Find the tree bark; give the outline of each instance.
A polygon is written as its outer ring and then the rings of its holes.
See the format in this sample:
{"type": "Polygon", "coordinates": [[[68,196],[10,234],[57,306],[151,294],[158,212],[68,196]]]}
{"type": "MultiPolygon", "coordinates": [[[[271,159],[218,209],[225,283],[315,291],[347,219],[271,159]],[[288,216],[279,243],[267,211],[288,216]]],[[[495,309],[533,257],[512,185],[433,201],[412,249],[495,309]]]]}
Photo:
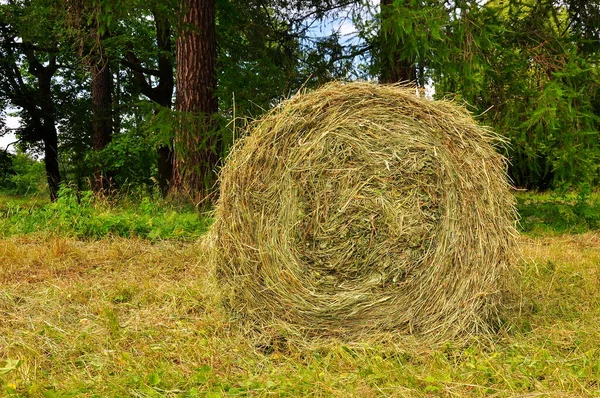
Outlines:
{"type": "Polygon", "coordinates": [[[54,125],[48,130],[53,130],[43,138],[44,150],[44,156],[45,168],[49,189],[51,202],[57,200],[61,179],[58,158],[58,139],[55,126],[54,125]]]}
{"type": "MultiPolygon", "coordinates": [[[[93,123],[92,140],[92,148],[94,152],[98,153],[110,143],[112,136],[112,78],[108,62],[105,57],[99,56],[91,66],[91,72],[92,78],[91,87],[93,123]]],[[[110,177],[99,163],[99,158],[94,168],[93,183],[92,188],[95,193],[102,193],[110,189],[110,177]]]]}
{"type": "MultiPolygon", "coordinates": [[[[158,59],[159,81],[156,91],[158,97],[156,102],[165,107],[172,108],[172,97],[174,89],[173,62],[171,56],[172,52],[171,39],[171,28],[168,19],[160,15],[156,12],[153,12],[156,26],[157,42],[160,53],[158,59]]],[[[164,198],[167,195],[173,175],[173,160],[172,145],[162,145],[157,149],[158,157],[158,180],[160,191],[164,198]]]]}
{"type": "Polygon", "coordinates": [[[31,107],[27,107],[30,117],[37,119],[34,123],[38,130],[36,136],[43,141],[44,148],[44,157],[45,169],[51,201],[56,201],[58,197],[58,192],[61,180],[58,157],[58,134],[56,126],[56,112],[52,94],[52,78],[57,69],[56,56],[51,55],[47,66],[43,66],[34,54],[33,47],[28,43],[23,44],[24,51],[29,63],[29,72],[38,79],[38,91],[39,97],[31,100],[30,104],[37,103],[41,112],[38,112],[35,106],[31,107]]]}
{"type": "Polygon", "coordinates": [[[180,195],[188,196],[196,200],[204,200],[210,192],[216,179],[215,169],[220,157],[222,141],[214,131],[214,116],[218,109],[216,94],[216,75],[215,0],[181,0],[182,27],[177,40],[177,79],[176,108],[179,113],[179,122],[175,133],[173,178],[171,192],[180,195]]]}
{"type": "MultiPolygon", "coordinates": [[[[387,32],[381,31],[380,34],[381,68],[379,80],[382,83],[416,82],[416,69],[414,60],[406,59],[401,56],[403,43],[396,43],[393,41],[385,38],[387,32]]],[[[390,18],[394,5],[394,0],[381,0],[380,5],[381,20],[384,21],[390,18]]],[[[390,37],[394,32],[388,32],[390,37]]],[[[407,3],[406,7],[410,6],[407,3]]]]}
{"type": "Polygon", "coordinates": [[[48,184],[51,201],[56,201],[61,179],[58,158],[58,136],[56,126],[54,105],[51,92],[51,80],[55,70],[48,67],[43,70],[38,77],[40,88],[40,94],[42,114],[42,120],[45,170],[48,184]]]}

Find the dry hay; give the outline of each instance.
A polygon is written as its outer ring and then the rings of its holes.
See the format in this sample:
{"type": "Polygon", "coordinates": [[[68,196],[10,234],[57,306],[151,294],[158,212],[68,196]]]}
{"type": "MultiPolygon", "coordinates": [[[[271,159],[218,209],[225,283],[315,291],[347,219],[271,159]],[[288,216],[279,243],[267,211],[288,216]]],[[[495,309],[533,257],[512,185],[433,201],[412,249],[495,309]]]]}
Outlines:
{"type": "Polygon", "coordinates": [[[505,275],[515,257],[515,209],[505,173],[505,161],[492,147],[502,140],[475,123],[467,111],[452,103],[418,98],[410,88],[359,83],[331,83],[313,92],[292,97],[251,126],[249,135],[235,146],[220,174],[220,198],[215,210],[215,222],[208,236],[211,260],[218,273],[227,306],[253,328],[264,331],[274,324],[284,325],[295,334],[307,336],[333,336],[352,341],[385,333],[414,334],[432,342],[485,330],[497,312],[505,275]]]}

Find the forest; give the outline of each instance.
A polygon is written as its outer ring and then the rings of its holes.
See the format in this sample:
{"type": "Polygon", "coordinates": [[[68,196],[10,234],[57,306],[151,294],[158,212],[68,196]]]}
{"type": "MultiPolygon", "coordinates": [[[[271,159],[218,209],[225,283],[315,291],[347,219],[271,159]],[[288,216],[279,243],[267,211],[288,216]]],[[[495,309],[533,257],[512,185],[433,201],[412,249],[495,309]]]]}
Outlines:
{"type": "Polygon", "coordinates": [[[126,186],[157,188],[164,196],[193,194],[198,201],[212,192],[216,173],[235,136],[243,134],[245,125],[299,90],[313,88],[331,80],[368,80],[383,83],[409,82],[435,98],[452,98],[465,103],[481,122],[510,140],[504,151],[510,162],[509,173],[516,187],[533,190],[589,189],[598,185],[599,142],[597,134],[600,114],[598,58],[600,51],[600,7],[596,1],[381,1],[243,1],[182,2],[176,1],[35,1],[2,1],[0,17],[1,41],[0,134],[15,133],[16,143],[2,153],[1,185],[4,190],[16,189],[15,156],[28,153],[44,160],[49,196],[55,201],[60,185],[69,185],[81,190],[115,192],[126,186]],[[19,127],[8,128],[5,122],[8,115],[21,118],[19,127]]]}
{"type": "MultiPolygon", "coordinates": [[[[0,0],[0,397],[192,397],[251,396],[384,397],[600,397],[600,0],[0,0]],[[383,110],[372,119],[380,132],[399,121],[414,127],[414,147],[395,149],[407,156],[386,157],[396,136],[358,136],[355,119],[367,100],[350,97],[356,114],[333,111],[345,94],[357,89],[388,93],[389,104],[408,96],[398,115],[383,110]],[[333,308],[315,308],[316,319],[334,330],[317,336],[279,321],[320,294],[325,286],[325,302],[346,312],[337,324],[329,318],[333,308]],[[477,327],[438,325],[460,331],[433,344],[426,335],[447,313],[477,317],[477,327]],[[344,140],[322,145],[306,138],[321,116],[334,120],[344,140]],[[399,316],[399,302],[384,289],[411,285],[415,304],[399,316]],[[420,136],[419,123],[435,119],[445,140],[432,144],[420,136]],[[376,318],[345,303],[349,296],[366,309],[388,303],[376,318]],[[428,279],[428,289],[415,281],[440,267],[447,280],[428,279]],[[318,150],[302,152],[272,131],[288,131],[292,141],[318,150]],[[352,338],[341,332],[351,320],[363,326],[352,338]],[[371,144],[379,166],[357,152],[371,144]],[[269,269],[282,257],[300,268],[269,269]],[[428,313],[430,330],[418,329],[418,314],[428,313]],[[438,168],[438,150],[456,159],[438,168]],[[480,134],[471,144],[459,124],[480,134]],[[385,323],[394,324],[382,334],[368,328],[385,323]],[[497,298],[499,304],[488,314],[480,308],[497,298]],[[465,173],[435,175],[456,166],[465,173]],[[439,294],[441,311],[427,300],[439,294]],[[316,277],[314,287],[302,283],[316,277]],[[319,110],[302,114],[298,108],[319,110]]],[[[300,322],[312,315],[298,310],[300,322]]]]}

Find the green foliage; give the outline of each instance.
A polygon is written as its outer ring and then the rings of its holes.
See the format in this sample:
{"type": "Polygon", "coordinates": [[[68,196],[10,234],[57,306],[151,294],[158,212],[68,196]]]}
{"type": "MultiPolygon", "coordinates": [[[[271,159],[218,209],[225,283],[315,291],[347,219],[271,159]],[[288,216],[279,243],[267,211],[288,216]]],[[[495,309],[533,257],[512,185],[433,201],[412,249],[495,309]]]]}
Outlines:
{"type": "Polygon", "coordinates": [[[0,171],[0,189],[4,192],[16,195],[29,195],[38,194],[47,190],[47,184],[44,163],[36,160],[24,153],[19,153],[15,155],[10,155],[6,158],[11,162],[6,164],[5,172],[0,171]]]}
{"type": "Polygon", "coordinates": [[[426,69],[433,66],[441,51],[445,49],[446,43],[444,30],[447,26],[450,18],[444,2],[436,0],[395,0],[388,6],[383,8],[379,16],[379,33],[372,36],[373,46],[373,61],[372,74],[376,76],[389,76],[396,63],[400,63],[415,69],[415,78],[422,87],[427,80],[426,69]]]}
{"type": "Polygon", "coordinates": [[[600,194],[582,190],[578,193],[556,192],[543,194],[533,193],[524,193],[517,195],[518,209],[520,217],[520,227],[523,232],[535,235],[553,233],[580,233],[600,229],[600,194]]]}
{"type": "Polygon", "coordinates": [[[97,239],[108,236],[138,237],[151,240],[174,239],[193,239],[205,232],[212,221],[209,217],[198,213],[193,207],[178,206],[172,205],[157,198],[157,195],[150,195],[142,193],[133,193],[111,202],[95,198],[91,191],[78,192],[70,187],[62,187],[60,192],[58,201],[40,206],[32,206],[16,203],[11,199],[6,200],[5,205],[0,207],[0,233],[5,236],[43,232],[63,236],[70,236],[89,239],[97,239]]]}
{"type": "Polygon", "coordinates": [[[92,174],[92,165],[87,156],[91,148],[92,119],[91,110],[91,99],[88,92],[86,92],[89,82],[82,76],[83,72],[79,70],[67,70],[62,71],[61,89],[54,90],[57,103],[57,122],[59,133],[59,160],[61,176],[65,183],[73,184],[82,189],[86,186],[92,174]]]}
{"type": "Polygon", "coordinates": [[[13,163],[14,155],[8,152],[4,151],[0,151],[0,189],[5,189],[10,183],[11,178],[15,173],[13,163]]]}
{"type": "MultiPolygon", "coordinates": [[[[517,186],[540,189],[570,187],[599,182],[600,145],[598,138],[600,122],[600,47],[597,40],[600,30],[592,24],[600,18],[600,5],[596,2],[566,1],[523,1],[517,0],[480,2],[428,0],[394,0],[389,7],[382,7],[379,24],[365,27],[372,32],[364,33],[373,47],[373,74],[385,78],[393,73],[387,70],[399,67],[413,69],[417,83],[423,87],[426,83],[434,86],[437,97],[452,97],[468,102],[483,122],[511,140],[506,153],[510,160],[510,174],[517,186]]],[[[401,75],[404,79],[412,74],[404,70],[401,75]]]]}
{"type": "Polygon", "coordinates": [[[217,41],[220,49],[217,62],[219,107],[226,118],[230,120],[236,118],[242,119],[258,117],[281,99],[285,95],[298,89],[310,74],[301,74],[299,59],[300,44],[298,38],[293,33],[290,26],[271,7],[257,1],[217,0],[217,41]]]}
{"type": "Polygon", "coordinates": [[[134,129],[130,129],[122,133],[114,136],[110,143],[101,151],[96,153],[89,153],[88,158],[91,164],[99,164],[109,175],[113,176],[112,181],[116,187],[123,187],[129,185],[139,186],[152,185],[152,179],[156,174],[156,167],[157,157],[155,149],[149,142],[149,138],[144,134],[139,132],[134,129]]]}
{"type": "Polygon", "coordinates": [[[490,1],[484,7],[476,3],[461,5],[461,13],[448,20],[444,46],[435,51],[431,64],[432,76],[438,95],[454,94],[476,107],[475,111],[483,114],[481,120],[509,138],[512,143],[507,153],[511,162],[509,170],[516,185],[529,188],[544,189],[595,183],[599,176],[600,146],[598,142],[598,131],[600,127],[600,76],[598,66],[600,51],[583,51],[585,40],[575,28],[577,16],[569,14],[570,6],[556,2],[490,1]]]}

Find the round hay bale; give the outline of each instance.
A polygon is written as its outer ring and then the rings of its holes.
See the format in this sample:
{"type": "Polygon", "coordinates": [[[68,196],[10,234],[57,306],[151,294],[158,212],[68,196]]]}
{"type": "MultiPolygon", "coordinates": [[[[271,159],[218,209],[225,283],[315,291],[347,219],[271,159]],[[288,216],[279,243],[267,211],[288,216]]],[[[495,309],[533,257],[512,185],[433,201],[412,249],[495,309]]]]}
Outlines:
{"type": "Polygon", "coordinates": [[[476,124],[466,110],[450,102],[429,100],[415,96],[413,88],[365,83],[332,83],[312,92],[294,96],[251,126],[249,135],[235,146],[220,173],[220,196],[215,209],[215,221],[209,233],[210,257],[218,273],[227,306],[260,331],[277,322],[304,336],[332,336],[353,340],[382,333],[417,334],[435,341],[485,330],[491,317],[496,314],[506,274],[515,257],[515,207],[505,173],[505,160],[492,147],[501,139],[476,124]]]}

